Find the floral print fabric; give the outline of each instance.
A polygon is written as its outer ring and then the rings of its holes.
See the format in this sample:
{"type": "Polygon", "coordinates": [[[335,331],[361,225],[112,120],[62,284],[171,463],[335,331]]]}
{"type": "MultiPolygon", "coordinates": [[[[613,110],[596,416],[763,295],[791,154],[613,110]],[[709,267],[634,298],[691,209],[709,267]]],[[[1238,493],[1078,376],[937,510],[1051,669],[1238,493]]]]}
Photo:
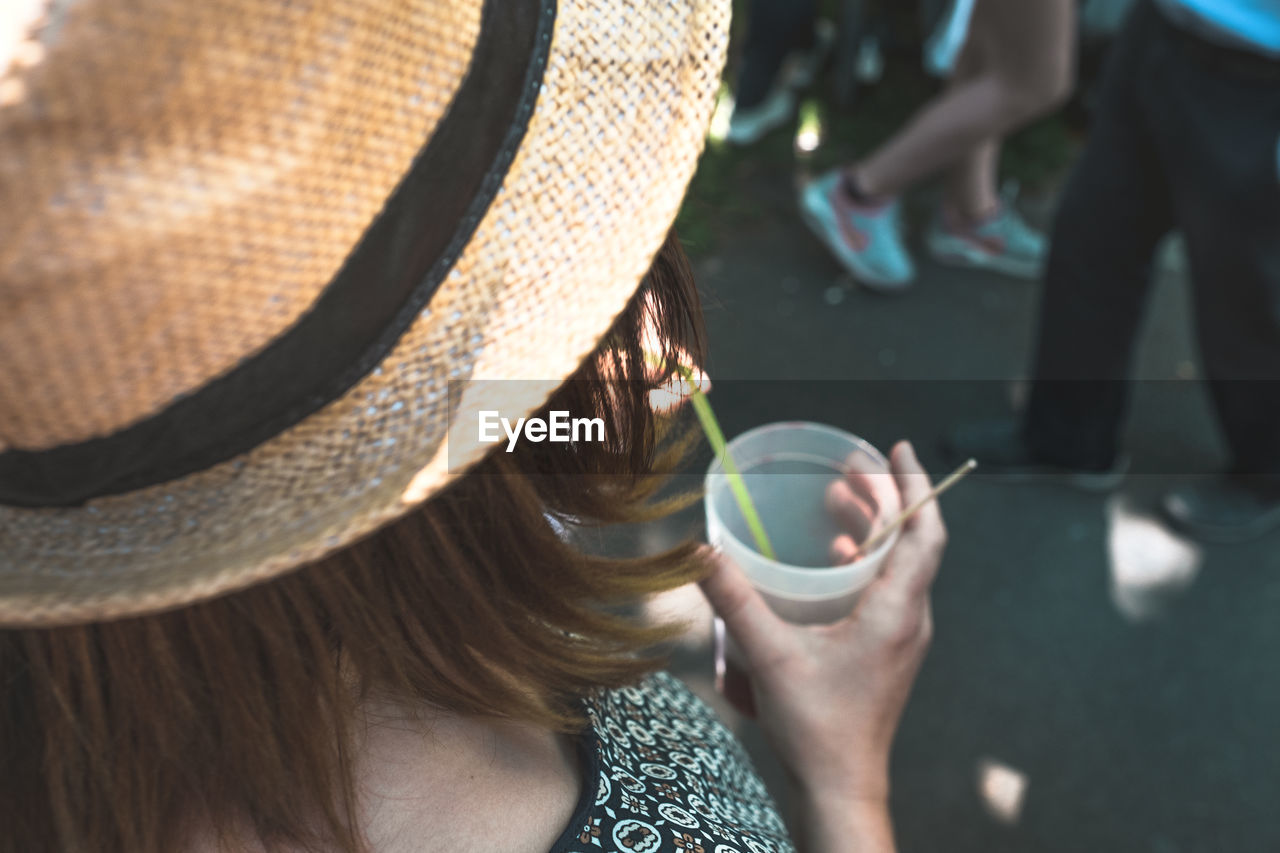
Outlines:
{"type": "Polygon", "coordinates": [[[574,819],[551,853],[779,853],[794,849],[772,800],[737,740],[724,728],[713,712],[674,677],[660,672],[634,687],[600,692],[585,703],[591,726],[579,744],[585,777],[584,791],[574,819]]]}

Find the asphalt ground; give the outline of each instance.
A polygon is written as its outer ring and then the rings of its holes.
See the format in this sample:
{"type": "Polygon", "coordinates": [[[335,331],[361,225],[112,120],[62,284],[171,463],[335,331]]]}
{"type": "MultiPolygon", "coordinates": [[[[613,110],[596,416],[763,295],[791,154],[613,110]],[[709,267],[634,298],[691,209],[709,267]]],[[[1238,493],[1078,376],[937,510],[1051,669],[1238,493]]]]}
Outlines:
{"type": "MultiPolygon", "coordinates": [[[[903,851],[1280,851],[1280,618],[1280,537],[1242,546],[1201,546],[1165,529],[1153,512],[1163,490],[1222,465],[1223,452],[1192,344],[1186,275],[1175,246],[1164,252],[1136,367],[1127,438],[1137,472],[1112,496],[1088,495],[1055,485],[1011,485],[977,473],[942,500],[952,541],[934,591],[935,641],[902,723],[893,758],[893,813],[903,851]]],[[[943,473],[936,440],[951,423],[1006,412],[1019,398],[1035,324],[1038,284],[940,267],[919,252],[920,277],[913,291],[891,299],[856,287],[798,220],[793,172],[779,166],[758,171],[736,191],[768,214],[718,235],[713,248],[695,247],[711,345],[712,400],[728,435],[774,420],[808,419],[840,426],[886,449],[898,438],[911,438],[935,474],[943,473]]],[[[747,743],[770,785],[781,787],[778,771],[753,724],[739,718],[715,695],[711,680],[710,619],[694,589],[654,604],[659,611],[687,614],[693,628],[675,655],[673,669],[715,705],[747,743]]],[[[660,525],[611,533],[610,547],[619,551],[658,548],[685,534],[701,535],[701,509],[696,507],[660,525]]],[[[915,234],[931,204],[927,193],[912,201],[915,234]]],[[[1029,217],[1044,221],[1053,203],[1028,201],[1029,217]]]]}

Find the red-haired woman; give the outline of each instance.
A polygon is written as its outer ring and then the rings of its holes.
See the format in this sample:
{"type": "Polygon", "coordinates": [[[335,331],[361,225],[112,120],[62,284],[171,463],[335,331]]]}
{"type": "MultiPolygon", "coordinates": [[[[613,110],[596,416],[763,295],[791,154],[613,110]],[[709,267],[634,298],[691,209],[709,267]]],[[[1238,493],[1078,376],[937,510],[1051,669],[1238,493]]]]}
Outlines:
{"type": "MultiPolygon", "coordinates": [[[[666,236],[699,150],[723,58],[727,4],[342,1],[304,6],[237,0],[197,4],[89,0],[40,8],[8,33],[12,56],[0,116],[0,803],[0,850],[141,853],[232,851],[628,850],[634,853],[787,850],[788,834],[739,745],[647,650],[676,629],[642,623],[617,606],[698,579],[746,653],[756,710],[798,788],[805,813],[795,828],[819,848],[889,849],[887,752],[930,633],[928,593],[945,537],[934,507],[918,515],[854,615],[838,625],[798,629],[776,619],[735,569],[691,543],[642,560],[593,557],[560,536],[558,525],[620,522],[654,515],[653,497],[691,443],[648,405],[648,392],[703,352],[697,293],[677,241],[666,236]],[[522,442],[508,454],[474,439],[477,414],[494,410],[517,416],[562,411],[604,419],[603,442],[522,442]]],[[[904,500],[924,494],[928,481],[906,445],[892,459],[904,500]]]]}

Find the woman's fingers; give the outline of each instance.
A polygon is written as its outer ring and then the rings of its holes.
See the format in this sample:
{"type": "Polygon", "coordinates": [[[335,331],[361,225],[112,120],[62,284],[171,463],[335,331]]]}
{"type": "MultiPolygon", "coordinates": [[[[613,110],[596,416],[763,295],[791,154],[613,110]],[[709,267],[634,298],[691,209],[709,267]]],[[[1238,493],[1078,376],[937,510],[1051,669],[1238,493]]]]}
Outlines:
{"type": "MultiPolygon", "coordinates": [[[[946,533],[936,499],[930,498],[904,526],[903,533],[890,558],[885,573],[885,590],[903,602],[918,599],[926,595],[935,576],[946,542],[946,533]]],[[[920,465],[910,445],[901,441],[892,451],[891,465],[906,507],[929,495],[932,488],[930,478],[920,465]]]]}
{"type": "Polygon", "coordinates": [[[777,656],[790,633],[789,626],[773,613],[739,568],[729,558],[718,552],[714,554],[715,570],[700,583],[703,593],[712,607],[723,621],[745,656],[748,666],[754,670],[760,665],[777,656]]]}
{"type": "Polygon", "coordinates": [[[856,491],[866,495],[882,515],[891,517],[901,508],[900,499],[896,482],[892,474],[886,471],[880,462],[865,452],[857,451],[849,456],[845,461],[846,478],[856,491]]]}
{"type": "MultiPolygon", "coordinates": [[[[893,449],[891,455],[891,469],[901,494],[904,507],[910,507],[930,493],[933,485],[928,475],[920,464],[909,442],[901,441],[893,449]]],[[[907,523],[907,527],[918,526],[941,529],[942,524],[941,516],[936,500],[929,500],[921,508],[907,523]]]]}
{"type": "MultiPolygon", "coordinates": [[[[860,451],[851,454],[845,462],[846,475],[829,483],[825,496],[825,508],[834,521],[857,542],[864,541],[883,525],[889,523],[901,510],[902,502],[895,476],[867,454],[860,451]]],[[[844,543],[833,543],[831,551],[832,559],[838,553],[846,558],[836,560],[837,564],[850,562],[857,557],[857,549],[850,553],[844,543]]]]}
{"type": "Polygon", "coordinates": [[[844,565],[853,562],[859,555],[860,551],[853,537],[847,534],[841,534],[834,539],[830,545],[828,555],[831,565],[836,566],[844,565]]]}
{"type": "Polygon", "coordinates": [[[874,501],[866,493],[855,490],[847,479],[838,479],[832,481],[827,487],[824,497],[825,509],[841,528],[860,539],[865,539],[869,533],[870,520],[876,518],[876,507],[874,501]]]}

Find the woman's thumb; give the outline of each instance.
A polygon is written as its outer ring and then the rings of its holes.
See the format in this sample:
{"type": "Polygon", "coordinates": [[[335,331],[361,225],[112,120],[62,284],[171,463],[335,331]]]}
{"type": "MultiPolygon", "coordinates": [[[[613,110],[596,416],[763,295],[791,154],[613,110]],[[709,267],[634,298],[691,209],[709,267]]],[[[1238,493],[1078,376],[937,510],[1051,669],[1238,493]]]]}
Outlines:
{"type": "Polygon", "coordinates": [[[766,659],[775,649],[779,637],[785,633],[785,624],[768,606],[735,563],[718,550],[713,556],[714,571],[700,583],[703,593],[741,649],[749,666],[753,668],[756,662],[766,659]]]}

